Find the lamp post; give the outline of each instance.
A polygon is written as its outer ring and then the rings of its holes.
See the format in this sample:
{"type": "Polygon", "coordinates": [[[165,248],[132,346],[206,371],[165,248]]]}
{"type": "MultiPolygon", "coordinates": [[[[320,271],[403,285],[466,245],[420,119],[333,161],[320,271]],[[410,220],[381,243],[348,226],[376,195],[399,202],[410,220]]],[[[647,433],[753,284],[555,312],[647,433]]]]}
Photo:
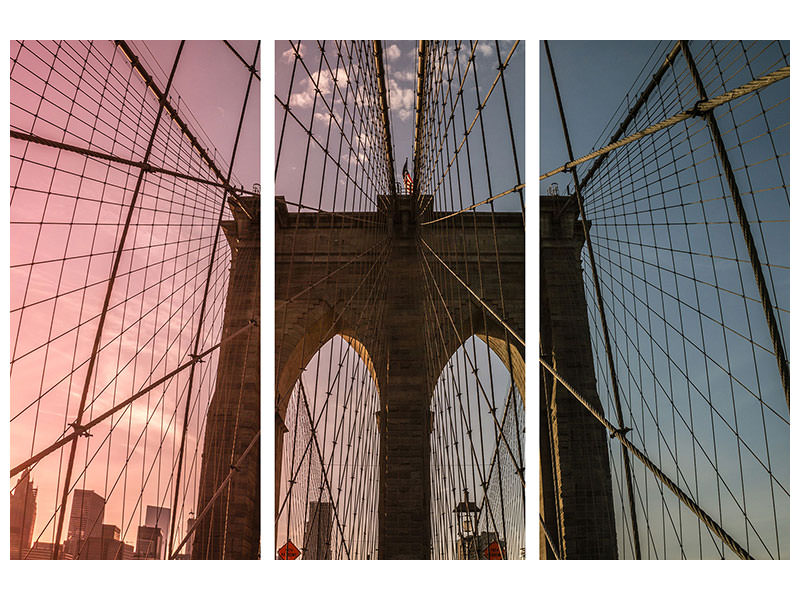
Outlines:
{"type": "Polygon", "coordinates": [[[464,500],[458,503],[453,512],[459,515],[459,526],[458,559],[463,560],[480,559],[476,539],[477,527],[480,510],[477,505],[469,500],[469,493],[466,489],[464,492],[464,500]]]}

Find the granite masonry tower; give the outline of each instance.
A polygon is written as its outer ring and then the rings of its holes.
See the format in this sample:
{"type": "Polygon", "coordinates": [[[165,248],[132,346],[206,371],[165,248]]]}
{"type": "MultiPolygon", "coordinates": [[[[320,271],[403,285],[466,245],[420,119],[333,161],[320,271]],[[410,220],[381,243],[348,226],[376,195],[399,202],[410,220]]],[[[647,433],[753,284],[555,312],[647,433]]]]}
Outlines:
{"type": "MultiPolygon", "coordinates": [[[[443,333],[443,350],[425,343],[426,319],[435,318],[424,304],[425,268],[421,257],[421,235],[416,206],[428,205],[429,196],[399,195],[379,197],[378,204],[389,207],[384,216],[374,213],[288,213],[283,197],[276,197],[276,366],[277,386],[275,436],[276,498],[282,482],[281,467],[286,413],[292,389],[303,367],[334,334],[354,341],[366,363],[371,365],[382,408],[377,416],[380,435],[380,486],[378,516],[378,557],[382,559],[427,559],[431,557],[430,457],[431,412],[430,401],[437,378],[451,356],[472,334],[481,337],[502,359],[524,397],[524,346],[512,339],[510,352],[503,327],[486,315],[467,291],[454,282],[447,299],[449,315],[455,315],[453,326],[443,333]],[[375,287],[365,278],[365,263],[374,259],[367,251],[382,240],[386,241],[385,287],[375,287]],[[334,259],[319,261],[309,249],[336,248],[334,259]],[[378,295],[358,294],[358,287],[381,290],[378,295]],[[371,225],[360,230],[361,221],[371,225]]],[[[425,241],[433,248],[445,253],[454,231],[468,230],[470,234],[459,237],[460,251],[446,254],[449,266],[465,281],[475,282],[481,254],[495,261],[494,246],[500,247],[499,272],[483,274],[482,292],[488,306],[504,306],[506,322],[524,337],[524,230],[522,213],[465,212],[448,219],[449,228],[425,230],[425,241]]],[[[443,308],[436,317],[443,322],[447,317],[443,308]]],[[[424,218],[437,218],[440,213],[429,213],[424,218]]]]}
{"type": "MultiPolygon", "coordinates": [[[[540,511],[546,528],[563,559],[617,559],[617,547],[606,429],[563,386],[554,384],[553,377],[548,374],[541,379],[540,423],[540,511]]],[[[587,399],[602,411],[598,398],[580,256],[584,241],[583,227],[578,218],[578,207],[572,198],[561,196],[541,196],[540,201],[540,320],[541,352],[546,360],[587,399]]],[[[540,526],[540,558],[554,558],[540,526]]]]}

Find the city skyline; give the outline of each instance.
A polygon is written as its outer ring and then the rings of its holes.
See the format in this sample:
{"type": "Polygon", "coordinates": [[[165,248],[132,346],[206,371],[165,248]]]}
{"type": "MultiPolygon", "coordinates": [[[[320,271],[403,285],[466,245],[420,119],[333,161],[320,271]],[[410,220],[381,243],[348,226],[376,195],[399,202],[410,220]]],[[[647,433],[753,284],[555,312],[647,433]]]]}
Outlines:
{"type": "MultiPolygon", "coordinates": [[[[73,495],[67,536],[58,557],[66,560],[85,559],[91,560],[104,559],[128,560],[135,559],[164,560],[165,556],[164,542],[169,524],[169,509],[165,507],[147,506],[148,522],[138,527],[134,544],[120,538],[120,529],[118,525],[105,522],[104,516],[105,500],[93,490],[76,489],[73,495]]],[[[11,559],[52,559],[53,543],[33,540],[33,522],[36,511],[36,490],[30,476],[30,471],[26,470],[20,478],[11,493],[11,559]]],[[[176,558],[185,559],[191,556],[191,538],[183,551],[176,558]]],[[[191,516],[187,521],[186,530],[190,530],[196,520],[191,516]]]]}

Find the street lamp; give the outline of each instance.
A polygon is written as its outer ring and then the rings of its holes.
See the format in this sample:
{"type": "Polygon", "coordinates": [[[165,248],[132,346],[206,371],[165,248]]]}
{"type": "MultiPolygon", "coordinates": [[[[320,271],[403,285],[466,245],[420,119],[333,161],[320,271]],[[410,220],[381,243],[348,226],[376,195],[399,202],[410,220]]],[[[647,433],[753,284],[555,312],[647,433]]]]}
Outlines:
{"type": "Polygon", "coordinates": [[[477,505],[469,500],[469,493],[465,489],[464,496],[464,500],[458,503],[453,512],[459,515],[459,526],[458,559],[463,560],[475,560],[479,559],[476,538],[478,518],[480,510],[477,505]]]}

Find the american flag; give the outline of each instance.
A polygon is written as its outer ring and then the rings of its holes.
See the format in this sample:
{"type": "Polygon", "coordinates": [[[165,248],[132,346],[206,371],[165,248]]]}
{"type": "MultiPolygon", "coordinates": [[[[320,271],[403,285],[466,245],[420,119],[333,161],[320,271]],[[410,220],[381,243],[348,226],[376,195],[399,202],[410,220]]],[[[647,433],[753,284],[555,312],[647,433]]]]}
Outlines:
{"type": "Polygon", "coordinates": [[[408,159],[406,158],[403,169],[403,180],[406,194],[411,194],[413,190],[413,181],[411,176],[408,171],[407,167],[408,159]]]}

